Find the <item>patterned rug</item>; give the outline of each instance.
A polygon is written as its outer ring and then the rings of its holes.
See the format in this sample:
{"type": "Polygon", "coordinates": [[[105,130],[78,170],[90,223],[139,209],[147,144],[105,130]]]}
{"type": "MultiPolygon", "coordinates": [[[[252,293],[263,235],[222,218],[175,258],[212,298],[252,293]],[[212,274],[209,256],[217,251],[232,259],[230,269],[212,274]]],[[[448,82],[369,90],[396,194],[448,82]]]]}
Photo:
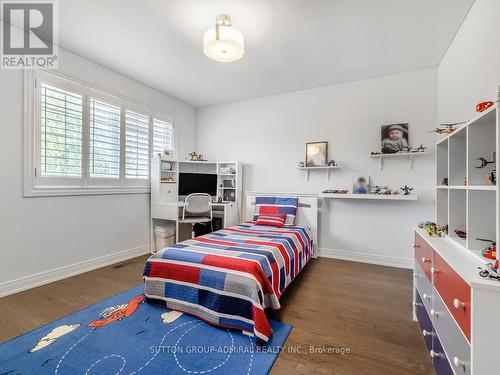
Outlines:
{"type": "Polygon", "coordinates": [[[144,301],[143,286],[139,286],[11,340],[0,345],[0,375],[28,374],[83,375],[110,374],[214,374],[267,374],[275,361],[292,327],[275,321],[270,322],[274,332],[270,342],[264,347],[256,347],[253,338],[236,331],[215,327],[193,317],[163,308],[144,301]]]}

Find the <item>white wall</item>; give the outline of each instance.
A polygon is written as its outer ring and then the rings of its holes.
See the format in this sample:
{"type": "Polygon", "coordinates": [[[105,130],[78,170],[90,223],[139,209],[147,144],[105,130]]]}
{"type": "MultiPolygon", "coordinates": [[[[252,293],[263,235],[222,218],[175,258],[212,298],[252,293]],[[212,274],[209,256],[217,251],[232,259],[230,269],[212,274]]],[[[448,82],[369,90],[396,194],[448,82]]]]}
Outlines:
{"type": "Polygon", "coordinates": [[[500,50],[498,40],[500,33],[500,0],[476,0],[439,67],[439,97],[438,114],[440,122],[466,121],[476,116],[475,105],[480,102],[490,100],[495,101],[500,83],[500,50]]]}
{"type": "MultiPolygon", "coordinates": [[[[0,295],[41,282],[73,273],[85,268],[96,267],[107,262],[121,260],[147,251],[149,239],[149,194],[29,198],[22,198],[22,102],[23,96],[22,75],[21,71],[0,71],[0,124],[2,132],[0,152],[0,295]]],[[[179,156],[193,150],[195,141],[195,109],[172,98],[73,54],[61,50],[60,71],[71,77],[137,101],[149,104],[152,109],[174,116],[179,156]]]]}
{"type": "Polygon", "coordinates": [[[323,255],[392,265],[412,267],[412,228],[419,220],[434,219],[434,152],[415,160],[413,170],[408,170],[406,160],[389,160],[382,171],[378,171],[378,164],[368,156],[380,146],[380,125],[401,122],[410,123],[410,142],[414,145],[434,145],[435,137],[427,132],[435,126],[437,95],[437,69],[427,69],[412,72],[250,100],[202,108],[197,110],[197,150],[212,160],[229,159],[244,162],[244,189],[277,192],[320,192],[326,188],[351,186],[352,174],[371,175],[372,183],[397,187],[407,184],[415,187],[419,195],[418,202],[404,202],[333,200],[321,202],[319,244],[323,255]],[[304,159],[306,141],[329,140],[330,157],[341,162],[342,169],[334,171],[330,182],[319,172],[314,173],[307,183],[304,172],[296,169],[296,162],[304,159]]]}

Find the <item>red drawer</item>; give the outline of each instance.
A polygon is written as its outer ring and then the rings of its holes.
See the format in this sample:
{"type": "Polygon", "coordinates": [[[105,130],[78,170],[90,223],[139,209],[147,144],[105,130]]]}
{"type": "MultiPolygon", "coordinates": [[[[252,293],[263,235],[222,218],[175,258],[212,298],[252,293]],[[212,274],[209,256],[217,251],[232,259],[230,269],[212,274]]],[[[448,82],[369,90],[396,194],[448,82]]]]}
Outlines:
{"type": "Polygon", "coordinates": [[[442,258],[439,254],[435,253],[434,264],[434,284],[436,289],[457,323],[469,342],[470,342],[471,310],[471,291],[470,287],[442,258]]]}
{"type": "Polygon", "coordinates": [[[432,281],[432,274],[431,269],[433,266],[434,255],[434,251],[421,236],[416,233],[415,234],[414,253],[417,261],[420,265],[426,276],[431,283],[432,281]]]}

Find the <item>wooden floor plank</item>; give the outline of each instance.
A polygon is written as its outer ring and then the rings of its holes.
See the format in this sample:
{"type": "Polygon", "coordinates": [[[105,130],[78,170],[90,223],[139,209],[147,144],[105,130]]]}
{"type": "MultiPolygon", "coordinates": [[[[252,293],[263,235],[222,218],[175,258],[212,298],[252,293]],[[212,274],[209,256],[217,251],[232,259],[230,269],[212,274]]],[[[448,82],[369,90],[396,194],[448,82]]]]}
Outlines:
{"type": "MultiPolygon", "coordinates": [[[[426,348],[418,327],[411,317],[412,273],[407,270],[323,258],[312,261],[292,284],[282,298],[282,310],[269,312],[271,318],[290,324],[294,327],[271,372],[275,375],[286,374],[321,375],[325,374],[346,375],[429,375],[434,373],[426,348]],[[322,348],[350,348],[350,354],[324,354],[316,352],[322,348]]],[[[141,284],[143,266],[147,257],[143,256],[121,264],[107,267],[36,288],[0,299],[0,343],[102,300],[141,284]]]]}

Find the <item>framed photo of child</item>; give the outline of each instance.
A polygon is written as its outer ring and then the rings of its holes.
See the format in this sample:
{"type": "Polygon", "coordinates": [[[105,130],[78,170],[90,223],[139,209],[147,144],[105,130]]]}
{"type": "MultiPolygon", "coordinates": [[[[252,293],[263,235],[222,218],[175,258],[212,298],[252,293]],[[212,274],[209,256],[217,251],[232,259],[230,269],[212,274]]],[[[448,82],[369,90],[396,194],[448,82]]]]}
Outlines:
{"type": "Polygon", "coordinates": [[[306,167],[322,167],[326,166],[328,158],[328,141],[322,141],[320,142],[310,142],[306,143],[306,167]]]}
{"type": "Polygon", "coordinates": [[[400,152],[407,152],[409,144],[409,127],[408,123],[400,123],[402,124],[381,125],[381,152],[384,154],[388,154],[400,152]]]}

